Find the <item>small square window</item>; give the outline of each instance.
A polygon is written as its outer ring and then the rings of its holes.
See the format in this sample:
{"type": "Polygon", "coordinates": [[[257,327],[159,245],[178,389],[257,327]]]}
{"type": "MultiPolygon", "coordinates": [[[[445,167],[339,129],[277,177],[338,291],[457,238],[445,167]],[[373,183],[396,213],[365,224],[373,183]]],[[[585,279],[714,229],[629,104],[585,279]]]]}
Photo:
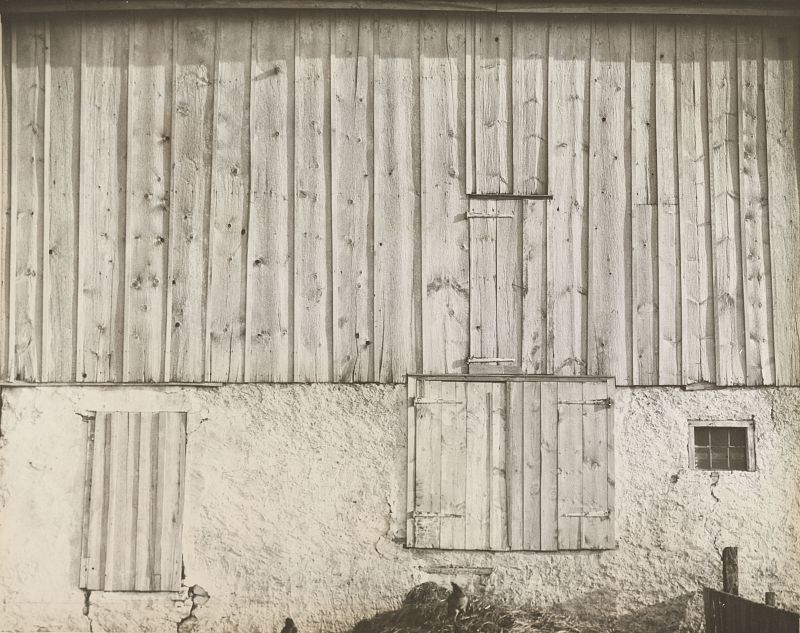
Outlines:
{"type": "Polygon", "coordinates": [[[750,471],[755,470],[755,459],[752,420],[723,420],[719,421],[697,420],[690,422],[690,462],[695,469],[710,470],[729,470],[750,471]]]}

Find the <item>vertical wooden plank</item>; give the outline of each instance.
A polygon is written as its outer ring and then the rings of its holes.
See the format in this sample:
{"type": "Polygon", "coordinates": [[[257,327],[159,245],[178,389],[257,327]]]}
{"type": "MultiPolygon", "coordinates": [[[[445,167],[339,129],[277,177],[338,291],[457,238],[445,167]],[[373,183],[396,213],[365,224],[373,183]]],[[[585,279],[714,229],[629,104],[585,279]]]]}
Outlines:
{"type": "Polygon", "coordinates": [[[511,20],[504,18],[483,17],[475,22],[474,50],[475,54],[474,82],[476,191],[481,194],[513,192],[511,88],[511,53],[512,39],[511,20]]]}
{"type": "Polygon", "coordinates": [[[160,418],[160,424],[164,425],[165,454],[164,469],[164,481],[161,513],[162,517],[160,538],[161,544],[160,573],[162,591],[180,589],[180,560],[181,556],[180,541],[175,537],[180,528],[180,520],[182,515],[181,496],[183,485],[183,456],[185,440],[184,433],[184,414],[180,412],[166,412],[160,418]]]}
{"type": "Polygon", "coordinates": [[[419,236],[420,230],[420,203],[416,192],[420,191],[419,118],[419,27],[417,20],[407,18],[381,16],[376,26],[374,71],[375,179],[375,257],[374,261],[375,297],[374,353],[375,378],[382,382],[397,382],[408,371],[415,371],[421,363],[421,304],[419,236]]]}
{"type": "Polygon", "coordinates": [[[253,27],[251,83],[251,181],[247,275],[247,346],[246,381],[290,381],[292,377],[292,300],[290,290],[292,283],[292,244],[294,236],[290,228],[293,194],[291,187],[293,167],[292,148],[294,144],[294,17],[270,15],[255,17],[253,27]]]}
{"type": "Polygon", "coordinates": [[[441,509],[442,513],[440,543],[440,549],[465,549],[466,461],[466,386],[464,382],[442,381],[441,396],[447,403],[442,405],[443,409],[441,445],[441,509]]]}
{"type": "Polygon", "coordinates": [[[15,48],[13,52],[14,96],[12,115],[12,204],[11,213],[15,221],[14,259],[11,264],[14,277],[13,298],[14,339],[13,377],[18,380],[39,380],[41,367],[42,263],[42,238],[44,202],[45,71],[45,33],[43,20],[22,20],[14,29],[15,48]]]}
{"type": "Polygon", "coordinates": [[[127,91],[129,27],[128,18],[84,19],[82,34],[80,185],[78,339],[77,378],[86,381],[114,381],[122,378],[124,283],[125,187],[127,168],[127,91]]]}
{"type": "Polygon", "coordinates": [[[196,381],[205,379],[205,345],[208,266],[207,250],[210,218],[214,87],[216,83],[216,22],[214,18],[182,15],[177,18],[176,33],[172,133],[173,164],[170,199],[171,217],[169,233],[169,275],[171,290],[171,315],[167,326],[170,330],[169,367],[167,372],[171,380],[196,381]]]}
{"type": "Polygon", "coordinates": [[[151,591],[152,561],[149,556],[151,545],[151,527],[153,516],[151,511],[155,487],[153,476],[155,472],[155,464],[152,450],[154,435],[157,439],[158,429],[157,414],[149,413],[142,413],[138,415],[139,433],[138,468],[139,474],[137,496],[137,518],[135,538],[136,553],[134,587],[136,591],[151,591]]]}
{"type": "Polygon", "coordinates": [[[470,356],[481,358],[498,358],[497,331],[497,246],[496,242],[498,219],[485,217],[497,215],[497,202],[493,200],[470,200],[469,213],[479,217],[474,217],[469,220],[470,293],[469,297],[470,329],[470,356]]]}
{"type": "Polygon", "coordinates": [[[166,317],[167,241],[169,229],[172,119],[172,69],[173,21],[160,17],[137,17],[130,22],[132,30],[128,92],[128,162],[126,248],[129,265],[126,270],[125,335],[124,350],[126,370],[125,380],[136,382],[161,381],[164,375],[164,346],[166,317]]]}
{"type": "Polygon", "coordinates": [[[186,478],[186,453],[188,417],[186,413],[181,412],[173,414],[177,428],[177,455],[173,457],[177,462],[177,495],[172,534],[174,545],[170,589],[175,590],[180,590],[182,583],[183,568],[182,545],[184,506],[186,478]]]}
{"type": "Polygon", "coordinates": [[[491,383],[468,382],[466,388],[467,403],[466,416],[466,498],[465,509],[466,549],[489,549],[490,489],[490,474],[489,435],[491,383]]]}
{"type": "Polygon", "coordinates": [[[558,550],[559,533],[558,508],[558,474],[559,440],[558,417],[558,382],[542,382],[540,390],[541,456],[540,479],[540,499],[541,503],[540,524],[541,550],[558,550]]]}
{"type": "Polygon", "coordinates": [[[50,60],[50,81],[46,89],[50,92],[49,143],[46,159],[49,163],[49,177],[46,181],[49,200],[49,214],[48,239],[44,246],[46,254],[45,267],[48,279],[48,292],[43,298],[46,332],[43,338],[43,348],[46,352],[42,374],[43,381],[71,381],[75,379],[76,304],[78,291],[77,248],[79,197],[79,152],[81,132],[80,125],[81,108],[80,104],[81,26],[77,19],[64,20],[51,21],[49,54],[50,60]]]}
{"type": "Polygon", "coordinates": [[[490,443],[490,496],[491,494],[489,521],[489,549],[497,551],[507,550],[509,545],[507,524],[508,520],[506,486],[506,440],[507,418],[506,387],[505,383],[495,382],[490,387],[491,400],[489,437],[490,443]]]}
{"type": "Polygon", "coordinates": [[[126,505],[127,499],[128,433],[128,418],[126,413],[114,412],[109,414],[111,442],[108,457],[110,464],[108,515],[106,526],[107,553],[104,574],[104,591],[124,590],[127,578],[126,567],[126,553],[129,542],[129,509],[126,505]]]}
{"type": "Polygon", "coordinates": [[[244,373],[247,250],[248,205],[250,168],[249,144],[250,140],[250,96],[251,20],[238,17],[220,18],[217,27],[217,62],[214,105],[215,115],[213,138],[211,213],[209,244],[209,283],[207,307],[206,374],[209,380],[242,381],[244,373]]]}
{"type": "Polygon", "coordinates": [[[81,534],[81,556],[79,576],[79,588],[87,588],[90,564],[89,551],[89,528],[91,517],[92,482],[94,473],[93,468],[94,446],[96,417],[89,419],[84,419],[87,425],[87,437],[85,459],[83,507],[83,516],[81,534]]]}
{"type": "Polygon", "coordinates": [[[465,85],[466,124],[465,128],[466,138],[466,158],[465,162],[466,172],[466,193],[476,193],[475,172],[475,125],[476,119],[475,110],[475,19],[470,16],[465,17],[466,27],[465,58],[465,85]]]}
{"type": "Polygon", "coordinates": [[[523,537],[525,504],[523,470],[525,451],[524,437],[525,433],[524,400],[524,383],[519,381],[508,381],[506,399],[507,405],[506,466],[506,480],[508,507],[507,515],[508,531],[508,545],[511,550],[523,550],[523,537]]]}
{"type": "Polygon", "coordinates": [[[744,308],[746,379],[748,385],[775,384],[772,321],[772,291],[769,243],[766,120],[764,93],[763,47],[760,27],[740,25],[737,30],[737,56],[739,123],[739,172],[744,308]]]}
{"type": "Polygon", "coordinates": [[[588,188],[589,107],[587,102],[589,95],[590,23],[580,21],[552,23],[549,33],[548,108],[548,181],[553,199],[547,212],[548,232],[547,241],[548,271],[548,355],[553,358],[548,364],[554,374],[577,375],[586,373],[587,308],[588,188]]]}
{"type": "Polygon", "coordinates": [[[797,168],[799,126],[796,121],[800,94],[800,61],[798,57],[798,38],[795,30],[764,31],[764,68],[768,177],[769,223],[773,296],[772,312],[774,335],[776,382],[780,385],[796,385],[800,383],[800,326],[797,321],[800,292],[800,219],[798,213],[800,202],[797,168]]]}
{"type": "Polygon", "coordinates": [[[657,203],[658,193],[656,176],[655,63],[655,25],[634,20],[631,26],[630,96],[631,104],[630,124],[631,128],[631,236],[632,302],[631,317],[633,353],[632,380],[635,385],[658,385],[658,329],[659,317],[658,294],[658,258],[657,203]]]}
{"type": "Polygon", "coordinates": [[[406,401],[407,439],[406,498],[406,547],[415,547],[414,514],[416,500],[416,410],[415,401],[418,395],[418,380],[407,376],[406,401]]]}
{"type": "Polygon", "coordinates": [[[657,273],[658,303],[658,385],[674,385],[682,383],[681,362],[681,311],[680,236],[678,196],[677,152],[676,53],[676,34],[674,25],[658,23],[656,27],[655,82],[655,108],[657,187],[657,230],[658,238],[657,245],[658,267],[657,273]]]}
{"type": "Polygon", "coordinates": [[[551,373],[552,368],[549,364],[552,358],[549,352],[547,331],[548,327],[547,300],[548,277],[547,264],[547,201],[524,200],[521,204],[522,273],[521,286],[522,299],[521,312],[521,363],[523,372],[535,374],[551,373]]]}
{"type": "Polygon", "coordinates": [[[464,136],[465,122],[465,19],[460,16],[424,18],[421,27],[421,47],[420,56],[421,150],[422,302],[423,372],[464,373],[468,370],[465,362],[469,352],[469,228],[464,213],[467,203],[464,193],[466,142],[464,136]]]}
{"type": "Polygon", "coordinates": [[[348,382],[365,382],[372,379],[373,280],[372,275],[373,186],[372,107],[373,19],[369,16],[346,16],[332,20],[331,63],[331,141],[333,256],[333,380],[348,382]]]}
{"type": "Polygon", "coordinates": [[[588,373],[592,375],[614,375],[622,384],[629,384],[631,379],[630,255],[627,246],[630,242],[630,204],[628,193],[630,186],[630,147],[626,113],[630,51],[630,26],[625,23],[597,20],[593,26],[590,113],[589,210],[588,373]]]}
{"type": "Polygon", "coordinates": [[[614,407],[616,383],[615,378],[609,378],[606,382],[606,388],[605,397],[609,399],[610,404],[606,411],[606,447],[607,453],[606,462],[607,466],[606,487],[606,497],[607,501],[608,521],[604,531],[605,540],[601,546],[606,549],[616,548],[616,479],[615,456],[616,439],[615,422],[615,412],[614,407]]]}
{"type": "Polygon", "coordinates": [[[127,418],[127,437],[126,470],[124,493],[123,533],[124,537],[123,553],[121,557],[122,567],[122,586],[127,590],[135,589],[136,569],[136,542],[138,522],[139,455],[140,430],[141,426],[139,413],[122,413],[122,418],[127,418]]]}
{"type": "Polygon", "coordinates": [[[103,504],[108,481],[106,477],[106,438],[108,423],[108,416],[104,413],[98,411],[92,424],[92,431],[93,451],[91,459],[92,470],[88,530],[87,534],[86,567],[85,583],[82,588],[91,589],[101,589],[103,585],[103,571],[101,565],[101,552],[107,534],[103,520],[103,504]]]}
{"type": "Polygon", "coordinates": [[[716,382],[720,385],[741,385],[745,383],[746,372],[741,243],[741,224],[739,198],[738,98],[735,27],[714,25],[707,29],[707,45],[710,166],[710,184],[712,219],[714,303],[716,343],[716,382]]]}
{"type": "Polygon", "coordinates": [[[522,310],[523,298],[522,271],[522,216],[523,202],[518,200],[497,201],[497,210],[500,217],[496,221],[496,315],[494,321],[496,325],[497,357],[505,359],[514,359],[514,365],[521,365],[521,347],[523,314],[522,310]]]}
{"type": "Polygon", "coordinates": [[[523,549],[528,550],[539,550],[541,546],[542,474],[542,434],[542,415],[541,403],[542,383],[536,382],[525,382],[523,398],[523,514],[523,549]]]}
{"type": "Polygon", "coordinates": [[[681,23],[676,27],[678,114],[678,169],[680,200],[680,237],[682,308],[682,384],[715,381],[714,314],[711,255],[710,206],[708,184],[707,82],[706,61],[706,33],[704,24],[681,23]]]}
{"type": "Polygon", "coordinates": [[[583,444],[582,439],[582,384],[565,382],[558,384],[558,550],[573,550],[580,549],[582,543],[580,514],[583,510],[582,483],[583,444]]]}
{"type": "Polygon", "coordinates": [[[151,505],[150,509],[151,515],[150,533],[149,566],[151,573],[151,591],[161,591],[164,585],[162,581],[162,567],[163,553],[165,544],[162,539],[165,516],[165,495],[170,493],[166,490],[167,472],[169,461],[167,448],[168,444],[167,413],[162,411],[157,414],[152,435],[151,505]]]}
{"type": "Polygon", "coordinates": [[[415,470],[416,474],[415,491],[416,495],[415,506],[415,547],[424,548],[440,548],[440,540],[442,485],[441,457],[442,453],[442,405],[437,402],[441,399],[442,383],[434,380],[426,380],[420,383],[423,389],[421,401],[417,403],[416,450],[415,470]]]}
{"type": "Polygon", "coordinates": [[[11,142],[11,109],[14,87],[12,83],[12,42],[11,27],[3,28],[0,15],[0,41],[2,48],[0,55],[2,63],[2,100],[0,104],[0,151],[0,173],[2,177],[0,185],[0,245],[3,254],[0,258],[0,379],[9,380],[10,361],[9,338],[11,326],[11,313],[10,290],[13,286],[10,255],[12,250],[11,231],[12,225],[10,192],[11,173],[10,164],[11,142]]]}
{"type": "Polygon", "coordinates": [[[298,381],[330,381],[332,376],[332,299],[330,249],[330,100],[330,29],[327,17],[300,15],[297,24],[295,60],[295,124],[294,289],[294,378],[298,381]]]}
{"type": "Polygon", "coordinates": [[[604,402],[607,396],[607,386],[605,382],[588,382],[583,385],[583,398],[585,402],[582,407],[583,444],[582,493],[582,507],[584,512],[590,514],[581,518],[581,549],[599,549],[605,546],[608,517],[591,516],[592,514],[608,512],[608,468],[607,413],[610,406],[604,402]]]}
{"type": "Polygon", "coordinates": [[[511,72],[512,94],[513,192],[519,194],[547,194],[547,137],[548,33],[548,23],[540,18],[516,18],[512,23],[513,35],[511,72]]]}

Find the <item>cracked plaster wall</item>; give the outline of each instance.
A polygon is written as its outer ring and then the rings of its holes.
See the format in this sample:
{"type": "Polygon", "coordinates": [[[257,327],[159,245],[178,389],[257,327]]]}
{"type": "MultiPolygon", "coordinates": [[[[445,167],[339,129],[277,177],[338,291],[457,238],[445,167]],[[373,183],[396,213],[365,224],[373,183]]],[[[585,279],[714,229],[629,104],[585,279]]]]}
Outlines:
{"type": "Polygon", "coordinates": [[[412,551],[401,547],[405,516],[405,419],[403,386],[245,385],[217,388],[165,388],[31,387],[4,389],[0,446],[0,631],[170,631],[189,616],[195,631],[277,631],[290,614],[303,632],[344,630],[359,619],[393,606],[411,586],[421,582],[459,580],[470,588],[519,604],[554,605],[590,617],[615,617],[619,631],[698,631],[696,590],[720,584],[720,550],[729,544],[740,547],[740,591],[747,597],[760,600],[765,590],[777,591],[780,603],[800,610],[800,389],[734,389],[691,392],[670,388],[617,390],[617,550],[603,553],[504,553],[412,551]],[[79,413],[98,408],[139,410],[184,409],[200,412],[206,420],[189,428],[183,543],[186,588],[180,593],[133,594],[92,592],[84,615],[84,595],[78,587],[86,427],[79,413]],[[717,484],[709,473],[687,469],[688,418],[746,417],[756,415],[757,473],[720,473],[717,484]],[[197,583],[211,598],[193,610],[188,587],[197,583]]]}

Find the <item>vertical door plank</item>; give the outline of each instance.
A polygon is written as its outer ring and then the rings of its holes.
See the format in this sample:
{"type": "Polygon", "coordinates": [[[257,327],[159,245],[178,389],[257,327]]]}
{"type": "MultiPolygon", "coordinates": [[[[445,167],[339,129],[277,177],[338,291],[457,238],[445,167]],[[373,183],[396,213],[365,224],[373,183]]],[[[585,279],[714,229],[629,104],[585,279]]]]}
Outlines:
{"type": "Polygon", "coordinates": [[[180,522],[182,514],[183,464],[183,454],[185,446],[185,414],[178,412],[165,412],[160,423],[164,425],[165,452],[164,471],[164,482],[161,513],[163,517],[160,536],[161,546],[160,572],[161,580],[161,590],[178,590],[180,586],[180,543],[175,534],[180,530],[180,522]]]}
{"type": "Polygon", "coordinates": [[[43,339],[44,362],[42,380],[59,381],[71,381],[75,379],[75,365],[76,305],[78,289],[77,266],[77,236],[79,201],[79,152],[81,132],[80,125],[81,108],[80,104],[81,26],[79,21],[71,19],[67,22],[51,22],[50,35],[50,82],[47,88],[50,92],[49,139],[50,143],[46,158],[49,162],[49,178],[47,182],[49,203],[48,241],[45,245],[45,267],[48,278],[48,295],[44,297],[44,314],[43,321],[47,334],[43,339]]]}
{"type": "Polygon", "coordinates": [[[168,324],[170,345],[168,374],[172,381],[196,381],[205,379],[205,344],[208,267],[207,254],[211,200],[213,111],[214,87],[216,83],[216,22],[214,18],[182,15],[177,20],[176,29],[174,102],[172,139],[173,165],[170,200],[171,216],[169,244],[170,256],[171,315],[168,324]]]}
{"type": "Polygon", "coordinates": [[[508,545],[511,550],[523,550],[524,516],[524,504],[526,499],[524,493],[523,467],[525,454],[524,437],[525,433],[524,398],[523,394],[525,383],[518,381],[508,381],[507,386],[507,401],[506,470],[506,480],[508,507],[507,515],[508,529],[508,545]]]}
{"type": "Polygon", "coordinates": [[[465,549],[487,549],[489,545],[490,491],[489,423],[490,417],[489,401],[491,390],[490,383],[468,382],[466,389],[467,401],[466,420],[467,424],[466,435],[467,462],[466,477],[466,536],[465,549]]]}
{"type": "Polygon", "coordinates": [[[514,194],[547,194],[547,96],[548,70],[547,57],[548,23],[540,18],[516,18],[512,23],[513,35],[512,72],[513,186],[514,194]]]}
{"type": "Polygon", "coordinates": [[[710,26],[707,31],[708,103],[710,158],[710,192],[711,196],[716,352],[717,364],[716,383],[720,385],[741,385],[745,383],[746,372],[741,243],[741,225],[739,197],[738,98],[735,27],[710,26]]]}
{"type": "Polygon", "coordinates": [[[11,170],[10,166],[11,144],[11,112],[15,87],[12,81],[12,29],[6,25],[5,30],[0,23],[0,43],[2,47],[2,99],[0,103],[0,122],[2,126],[0,133],[0,164],[2,180],[0,184],[0,248],[2,252],[0,259],[0,378],[6,380],[10,379],[10,361],[14,351],[9,349],[9,340],[10,330],[13,329],[11,314],[12,303],[10,297],[13,286],[13,275],[11,267],[12,237],[11,196],[11,170]]]}
{"type": "Polygon", "coordinates": [[[422,389],[422,395],[416,405],[417,417],[416,433],[415,532],[415,548],[440,548],[440,542],[442,487],[441,459],[442,455],[442,405],[437,402],[441,400],[442,382],[427,380],[418,384],[422,389]]]}
{"type": "Polygon", "coordinates": [[[704,25],[687,24],[678,24],[676,39],[677,54],[678,126],[679,163],[678,168],[680,200],[680,234],[682,309],[682,384],[715,381],[714,320],[714,309],[711,254],[712,250],[710,225],[711,221],[708,182],[708,151],[706,45],[706,33],[704,25]]]}
{"type": "Polygon", "coordinates": [[[364,382],[372,380],[373,281],[372,277],[373,181],[373,129],[372,106],[373,20],[371,16],[350,16],[332,18],[331,67],[331,141],[333,256],[333,379],[345,382],[364,382]]]}
{"type": "Polygon", "coordinates": [[[122,413],[122,417],[128,420],[127,433],[126,474],[124,492],[124,502],[125,506],[124,519],[124,531],[125,537],[123,554],[121,558],[123,568],[121,576],[124,589],[129,590],[135,587],[136,569],[136,547],[138,520],[139,458],[140,436],[140,413],[122,413]]]}
{"type": "Polygon", "coordinates": [[[615,424],[614,403],[616,383],[614,378],[609,378],[606,382],[606,389],[605,396],[610,400],[610,405],[606,411],[606,431],[607,467],[606,490],[608,521],[604,532],[605,541],[601,546],[607,549],[616,548],[616,498],[615,439],[615,424]]]}
{"type": "Polygon", "coordinates": [[[588,359],[588,373],[594,375],[615,375],[622,384],[629,384],[631,379],[630,259],[626,247],[630,242],[629,170],[630,166],[629,132],[626,122],[626,106],[630,52],[630,26],[626,23],[598,21],[593,25],[590,110],[591,124],[589,173],[590,177],[589,218],[588,359]]]}
{"type": "MultiPolygon", "coordinates": [[[[469,234],[470,246],[469,250],[470,262],[470,357],[493,358],[498,357],[497,330],[497,227],[498,219],[482,217],[470,218],[469,234]]],[[[478,216],[494,216],[498,213],[496,200],[470,200],[469,213],[478,216]]]]}
{"type": "Polygon", "coordinates": [[[585,402],[582,407],[583,440],[582,499],[583,512],[591,514],[581,518],[581,549],[600,549],[606,544],[606,528],[609,520],[605,517],[590,516],[593,514],[606,512],[608,508],[608,465],[607,414],[609,407],[606,403],[592,401],[604,401],[607,396],[607,386],[605,382],[588,382],[583,385],[583,398],[585,402]]]}
{"type": "Polygon", "coordinates": [[[250,98],[251,22],[245,18],[219,18],[217,29],[217,61],[214,104],[215,114],[213,137],[211,212],[209,243],[209,280],[207,308],[206,359],[206,373],[209,380],[242,381],[244,372],[247,245],[247,225],[250,167],[249,147],[250,135],[250,98]]]}
{"type": "Polygon", "coordinates": [[[467,203],[464,193],[466,142],[464,136],[465,122],[465,50],[466,34],[464,17],[447,17],[424,18],[421,26],[420,93],[421,106],[422,266],[422,306],[423,372],[465,373],[469,346],[469,226],[464,214],[467,203]]]}
{"type": "Polygon", "coordinates": [[[558,550],[558,536],[559,530],[558,511],[558,476],[559,440],[558,417],[558,382],[542,382],[540,390],[541,460],[540,492],[541,510],[540,514],[541,538],[541,550],[558,550]]]}
{"type": "Polygon", "coordinates": [[[155,482],[153,478],[156,464],[153,459],[153,444],[154,436],[157,442],[158,428],[158,419],[157,414],[149,413],[140,413],[139,418],[138,482],[137,499],[136,551],[134,587],[136,591],[151,591],[152,567],[153,562],[150,557],[153,515],[152,511],[155,482]]]}
{"type": "Polygon", "coordinates": [[[500,216],[496,222],[496,317],[497,357],[505,359],[513,359],[515,365],[521,365],[522,302],[523,288],[522,283],[522,201],[497,201],[497,211],[500,216]]]}
{"type": "Polygon", "coordinates": [[[147,18],[137,17],[130,22],[132,30],[128,92],[129,96],[127,209],[126,228],[126,246],[129,265],[126,270],[125,335],[124,348],[125,380],[136,382],[162,381],[164,357],[166,290],[170,201],[171,146],[172,70],[173,21],[161,17],[147,18]]]}
{"type": "Polygon", "coordinates": [[[631,26],[631,194],[632,294],[631,301],[633,357],[632,372],[633,385],[658,385],[658,331],[659,325],[658,282],[657,180],[655,99],[655,25],[635,20],[631,26]]]}
{"type": "Polygon", "coordinates": [[[677,105],[676,100],[676,37],[674,25],[658,23],[656,27],[655,82],[655,122],[656,132],[657,200],[658,204],[657,221],[657,253],[658,261],[657,278],[658,300],[658,385],[674,385],[682,383],[681,362],[681,310],[680,259],[680,229],[679,222],[676,132],[677,105]]]}
{"type": "Polygon", "coordinates": [[[125,18],[84,20],[82,34],[80,187],[79,257],[78,334],[78,379],[88,381],[114,381],[122,378],[124,279],[125,188],[127,167],[127,91],[129,24],[125,18]]]}
{"type": "Polygon", "coordinates": [[[383,383],[400,381],[405,372],[417,370],[421,359],[421,301],[419,248],[420,204],[417,194],[420,179],[419,86],[419,22],[406,18],[381,16],[377,24],[374,69],[375,175],[375,245],[375,314],[374,337],[375,378],[383,383]]]}
{"type": "Polygon", "coordinates": [[[797,112],[800,105],[800,63],[798,57],[798,38],[796,32],[788,30],[764,31],[764,68],[768,174],[769,223],[773,298],[773,319],[776,373],[776,382],[780,385],[796,385],[800,383],[800,327],[796,316],[800,307],[800,219],[797,212],[800,207],[800,194],[797,171],[799,127],[797,123],[797,112]]]}
{"type": "Polygon", "coordinates": [[[31,381],[40,379],[41,364],[42,292],[42,235],[44,210],[44,157],[47,149],[44,145],[46,127],[45,116],[45,27],[44,20],[22,20],[13,30],[12,68],[14,92],[11,114],[12,120],[11,186],[12,194],[11,218],[14,223],[14,258],[10,264],[13,275],[13,310],[11,314],[14,324],[12,376],[18,380],[31,381]]]}
{"type": "Polygon", "coordinates": [[[165,544],[162,540],[165,512],[164,500],[166,492],[165,487],[167,479],[167,470],[169,462],[167,432],[167,412],[159,412],[156,420],[152,447],[153,451],[152,457],[153,463],[151,496],[153,502],[151,508],[152,515],[150,541],[151,579],[151,586],[153,591],[159,591],[163,590],[162,577],[162,563],[165,544]]]}
{"type": "Polygon", "coordinates": [[[98,411],[92,424],[93,441],[92,468],[87,545],[87,550],[84,555],[86,559],[86,582],[83,588],[92,589],[101,589],[103,585],[102,549],[106,538],[106,527],[104,521],[104,501],[109,484],[107,476],[107,456],[106,445],[111,436],[107,434],[109,415],[98,411]]]}
{"type": "Polygon", "coordinates": [[[494,382],[489,389],[491,398],[489,438],[490,444],[490,496],[491,494],[489,521],[489,549],[496,551],[508,550],[507,509],[508,509],[505,472],[506,468],[506,440],[507,418],[506,387],[505,383],[494,382]]]}
{"type": "Polygon", "coordinates": [[[765,121],[763,47],[760,27],[740,25],[737,30],[737,61],[739,116],[739,172],[745,333],[746,381],[748,385],[775,384],[772,321],[772,292],[769,244],[767,150],[765,121]]]}
{"type": "Polygon", "coordinates": [[[474,121],[476,187],[477,193],[511,193],[513,189],[512,173],[511,54],[512,38],[511,21],[505,18],[486,17],[476,21],[474,47],[475,56],[474,79],[474,100],[475,116],[474,121]]]}
{"type": "Polygon", "coordinates": [[[416,398],[420,395],[419,382],[415,378],[407,377],[406,400],[407,443],[406,489],[406,547],[415,547],[414,513],[416,504],[416,398]]]}
{"type": "Polygon", "coordinates": [[[553,199],[547,212],[548,300],[548,334],[548,354],[553,359],[548,365],[556,375],[578,375],[586,373],[587,307],[588,260],[586,256],[588,245],[588,207],[589,80],[590,22],[552,23],[549,34],[548,109],[548,181],[553,199]]]}
{"type": "Polygon", "coordinates": [[[465,545],[466,463],[466,383],[447,381],[441,383],[441,398],[449,403],[442,405],[441,454],[441,511],[443,515],[441,522],[440,547],[444,549],[464,549],[465,545]]]}
{"type": "Polygon", "coordinates": [[[527,550],[539,550],[541,546],[542,476],[542,410],[541,405],[542,383],[536,382],[525,382],[523,398],[523,445],[524,449],[523,466],[523,548],[527,550]]]}
{"type": "Polygon", "coordinates": [[[130,541],[127,500],[128,430],[128,417],[126,413],[114,412],[110,414],[110,433],[111,437],[109,458],[110,466],[108,518],[106,523],[107,535],[107,550],[104,580],[104,591],[124,590],[126,579],[126,551],[130,541]]]}
{"type": "Polygon", "coordinates": [[[583,464],[582,427],[582,383],[560,383],[558,389],[558,550],[575,550],[581,548],[581,520],[579,514],[583,512],[582,481],[583,464]]]}
{"type": "Polygon", "coordinates": [[[297,24],[295,63],[295,151],[294,264],[294,378],[299,381],[327,381],[331,379],[332,340],[330,260],[330,83],[330,26],[326,17],[300,15],[297,24]]]}
{"type": "Polygon", "coordinates": [[[548,203],[544,201],[525,200],[521,203],[522,267],[521,291],[522,295],[521,318],[521,365],[524,373],[539,374],[551,373],[552,369],[549,363],[553,357],[549,354],[547,330],[548,326],[547,301],[548,273],[547,268],[547,209],[548,203]]]}
{"type": "Polygon", "coordinates": [[[290,219],[294,202],[291,188],[294,106],[294,17],[272,15],[255,17],[253,26],[251,84],[251,182],[247,264],[246,379],[254,381],[290,381],[292,376],[292,300],[291,295],[293,234],[290,230],[290,219]]]}

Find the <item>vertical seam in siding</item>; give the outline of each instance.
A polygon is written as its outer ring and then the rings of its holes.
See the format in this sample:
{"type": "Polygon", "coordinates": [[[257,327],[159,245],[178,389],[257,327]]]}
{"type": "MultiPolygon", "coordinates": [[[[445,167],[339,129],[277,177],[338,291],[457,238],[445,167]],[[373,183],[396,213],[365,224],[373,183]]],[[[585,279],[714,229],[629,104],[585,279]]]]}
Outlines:
{"type": "Polygon", "coordinates": [[[9,318],[8,333],[8,363],[9,379],[16,380],[15,356],[16,352],[16,254],[17,193],[17,166],[18,162],[15,149],[17,138],[16,128],[17,120],[16,94],[18,86],[17,67],[17,41],[16,26],[12,26],[11,35],[11,81],[9,145],[10,197],[9,230],[9,301],[8,314],[9,318]]]}
{"type": "Polygon", "coordinates": [[[123,263],[124,269],[121,276],[124,281],[123,290],[123,307],[122,376],[123,381],[130,381],[131,377],[129,373],[131,332],[130,331],[130,316],[131,302],[130,289],[131,281],[128,277],[131,271],[132,243],[130,214],[131,216],[131,198],[132,168],[133,162],[131,154],[132,123],[133,101],[134,65],[136,22],[136,16],[132,15],[128,22],[127,83],[126,98],[127,102],[126,115],[126,176],[124,204],[122,208],[124,226],[123,263]]]}
{"type": "Polygon", "coordinates": [[[168,191],[168,212],[165,224],[167,249],[166,260],[165,301],[163,319],[163,329],[162,380],[167,381],[173,378],[171,366],[172,316],[174,266],[173,257],[173,223],[172,218],[175,212],[173,204],[176,197],[175,172],[176,163],[175,158],[174,117],[177,106],[176,96],[178,91],[177,76],[178,16],[174,16],[172,23],[172,47],[171,80],[172,92],[170,100],[169,121],[170,151],[170,165],[169,169],[170,181],[168,191]]]}
{"type": "Polygon", "coordinates": [[[49,375],[49,321],[50,317],[49,310],[50,273],[49,264],[50,226],[50,135],[51,81],[50,32],[50,22],[47,18],[45,22],[44,69],[44,137],[43,156],[44,160],[43,169],[43,199],[41,233],[42,237],[41,248],[41,269],[42,273],[41,296],[41,313],[39,318],[40,334],[40,381],[47,382],[49,375]]]}

